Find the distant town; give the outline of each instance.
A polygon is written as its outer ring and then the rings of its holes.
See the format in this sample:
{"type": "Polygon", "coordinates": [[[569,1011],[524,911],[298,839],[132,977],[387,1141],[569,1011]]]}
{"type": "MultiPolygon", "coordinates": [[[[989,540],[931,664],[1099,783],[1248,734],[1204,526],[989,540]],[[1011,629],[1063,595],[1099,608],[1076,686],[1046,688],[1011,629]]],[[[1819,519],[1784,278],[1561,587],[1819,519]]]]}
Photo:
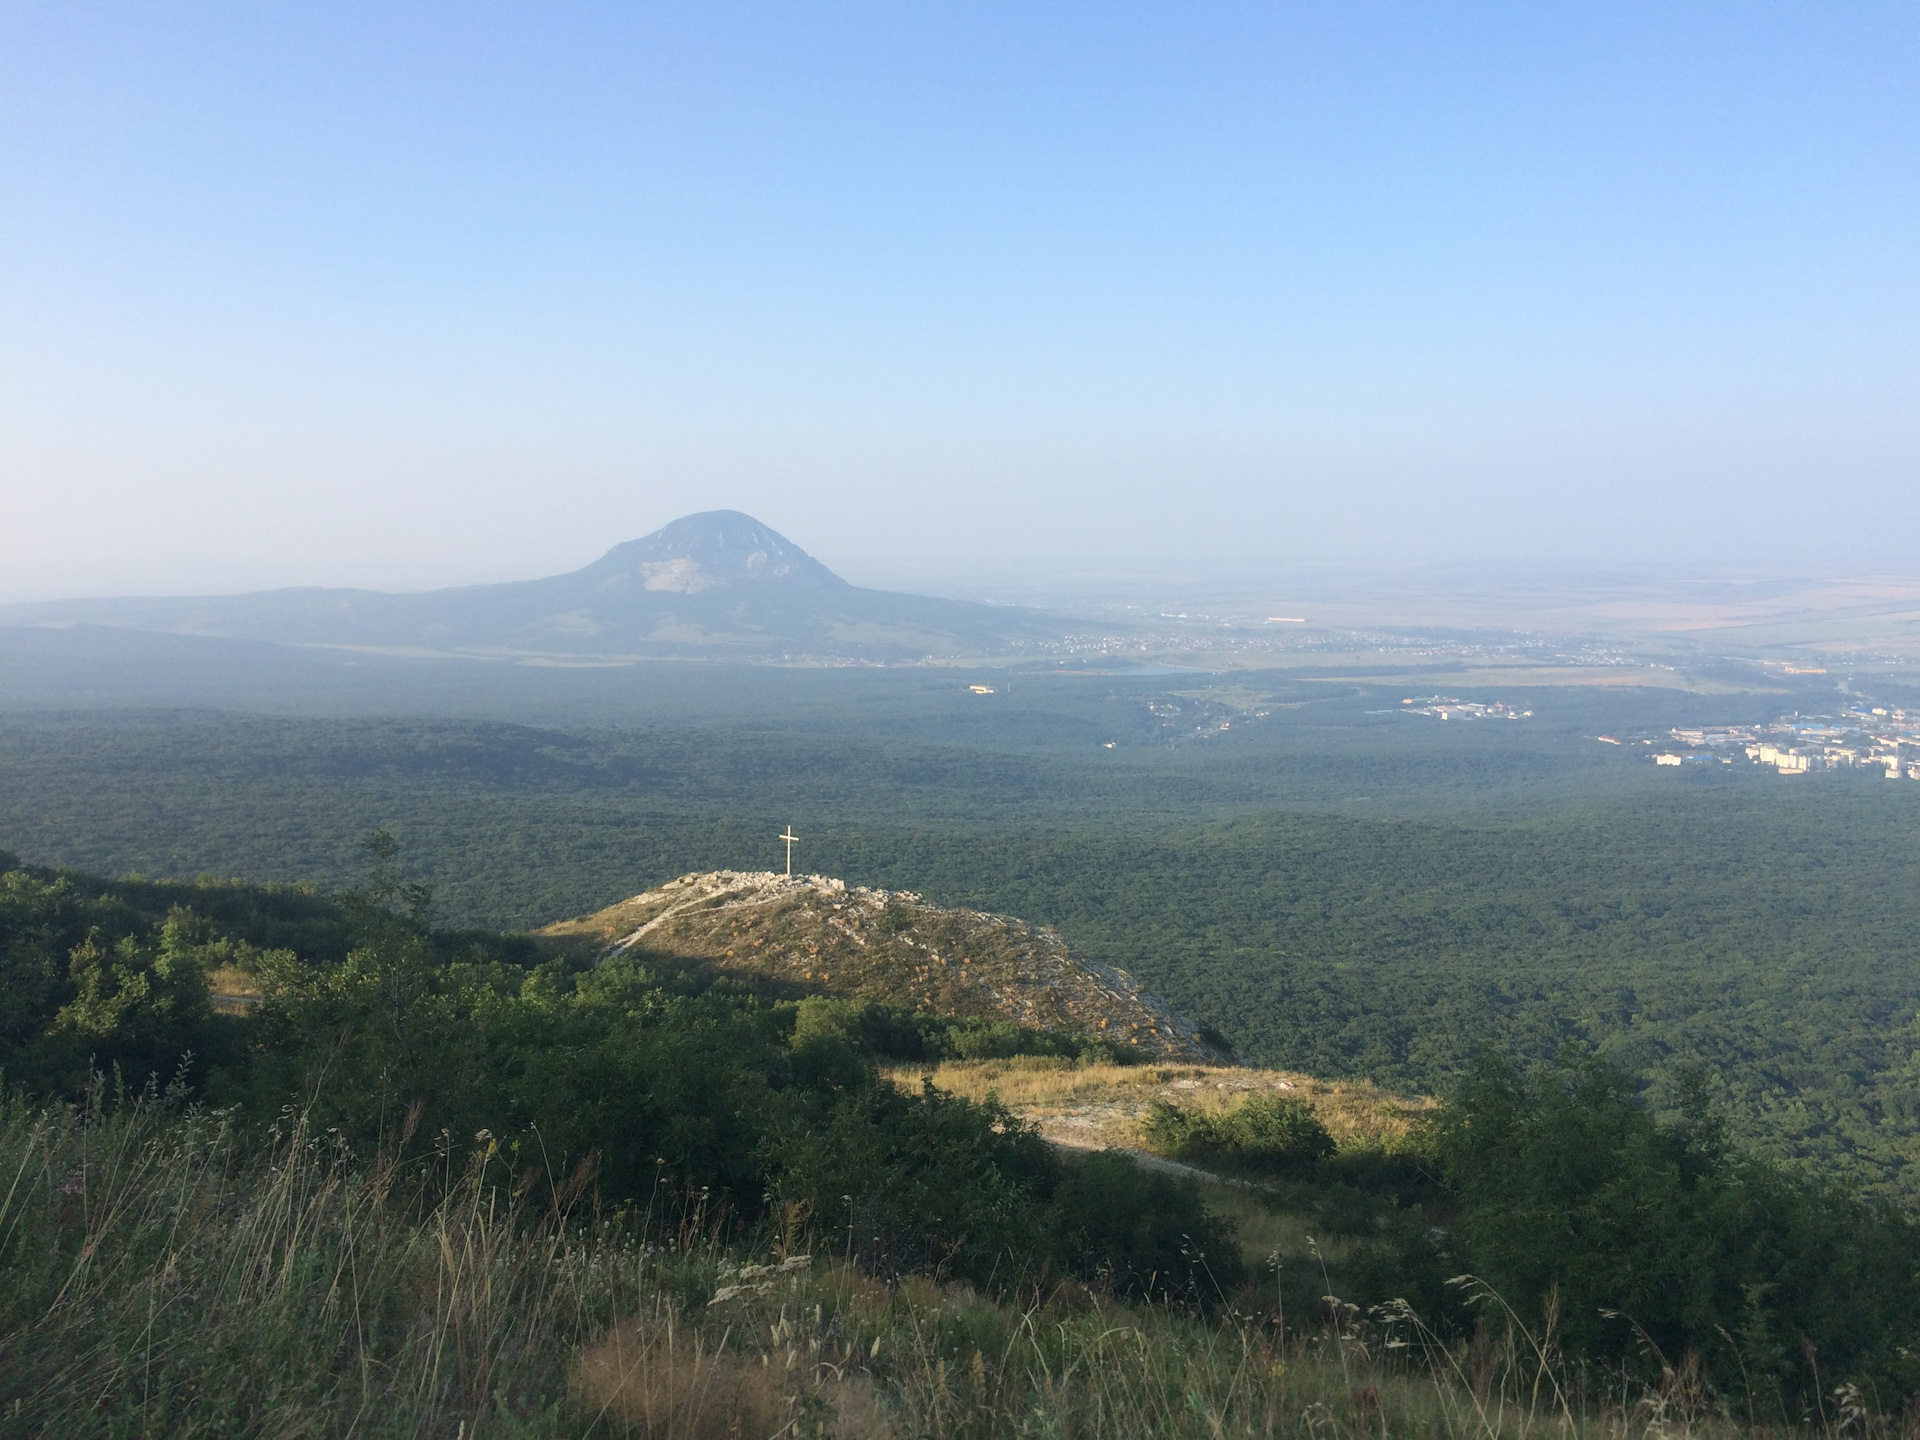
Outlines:
{"type": "Polygon", "coordinates": [[[1490,703],[1464,702],[1456,698],[1435,695],[1423,698],[1409,697],[1402,701],[1403,707],[1416,707],[1399,713],[1436,717],[1443,721],[1458,718],[1494,719],[1514,720],[1532,717],[1532,711],[1513,709],[1498,701],[1490,703]]]}
{"type": "MultiPolygon", "coordinates": [[[[1649,758],[1663,766],[1709,763],[1733,764],[1740,759],[1790,775],[1822,771],[1882,771],[1888,779],[1920,779],[1920,718],[1901,709],[1863,706],[1832,715],[1791,714],[1767,725],[1670,729],[1665,740],[1639,739],[1638,744],[1657,747],[1649,758]]],[[[1596,738],[1603,743],[1630,743],[1605,735],[1596,738]]]]}

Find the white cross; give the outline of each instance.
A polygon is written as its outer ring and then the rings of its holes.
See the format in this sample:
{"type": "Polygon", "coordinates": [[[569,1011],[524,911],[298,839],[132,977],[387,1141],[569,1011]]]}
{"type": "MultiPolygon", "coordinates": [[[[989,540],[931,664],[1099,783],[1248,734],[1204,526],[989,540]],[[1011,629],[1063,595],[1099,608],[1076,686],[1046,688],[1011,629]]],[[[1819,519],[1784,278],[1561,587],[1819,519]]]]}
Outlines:
{"type": "Polygon", "coordinates": [[[792,846],[801,839],[792,833],[790,824],[779,838],[786,843],[786,877],[790,879],[792,875],[792,846]]]}

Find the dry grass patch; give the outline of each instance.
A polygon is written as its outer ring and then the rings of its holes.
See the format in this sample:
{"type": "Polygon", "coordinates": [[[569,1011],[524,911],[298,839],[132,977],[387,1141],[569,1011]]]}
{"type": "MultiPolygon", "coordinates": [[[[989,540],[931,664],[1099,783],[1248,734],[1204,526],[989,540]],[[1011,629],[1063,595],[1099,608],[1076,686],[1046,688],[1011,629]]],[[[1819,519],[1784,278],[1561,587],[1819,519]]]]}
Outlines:
{"type": "Polygon", "coordinates": [[[211,1005],[216,1012],[230,1014],[247,1014],[262,1001],[262,993],[257,979],[251,972],[232,965],[224,965],[208,971],[207,980],[211,1005]]]}
{"type": "Polygon", "coordinates": [[[817,1364],[799,1346],[757,1346],[752,1353],[730,1343],[731,1334],[712,1341],[671,1315],[621,1324],[578,1356],[571,1378],[576,1406],[597,1425],[658,1440],[770,1440],[778,1435],[821,1434],[852,1440],[876,1440],[891,1433],[870,1380],[863,1376],[841,1376],[817,1364]]]}
{"type": "Polygon", "coordinates": [[[1395,1149],[1406,1142],[1419,1116],[1438,1108],[1432,1097],[1400,1097],[1365,1081],[1328,1082],[1292,1072],[1193,1065],[1085,1065],[1041,1056],[897,1067],[889,1072],[894,1082],[915,1090],[925,1076],[939,1089],[977,1101],[990,1094],[1057,1144],[1079,1148],[1144,1148],[1143,1121],[1155,1100],[1215,1115],[1237,1109],[1254,1096],[1280,1092],[1304,1098],[1341,1147],[1395,1149]]]}
{"type": "Polygon", "coordinates": [[[208,971],[207,976],[208,987],[211,993],[242,996],[258,996],[262,993],[258,980],[251,972],[232,965],[224,965],[208,971]]]}

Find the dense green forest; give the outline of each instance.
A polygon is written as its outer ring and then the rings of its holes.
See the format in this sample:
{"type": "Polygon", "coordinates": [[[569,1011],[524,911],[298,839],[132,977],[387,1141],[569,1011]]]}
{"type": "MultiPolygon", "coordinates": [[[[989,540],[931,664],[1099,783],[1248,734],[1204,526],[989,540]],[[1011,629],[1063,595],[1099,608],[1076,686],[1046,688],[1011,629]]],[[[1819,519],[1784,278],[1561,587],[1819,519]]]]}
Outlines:
{"type": "Polygon", "coordinates": [[[415,878],[432,881],[441,923],[515,929],[586,911],[688,870],[776,864],[779,827],[798,825],[805,868],[1051,923],[1096,958],[1124,965],[1258,1062],[1436,1092],[1455,1083],[1483,1044],[1521,1062],[1549,1059],[1570,1042],[1593,1047],[1647,1080],[1662,1112],[1688,1073],[1703,1070],[1743,1141],[1915,1203],[1920,1125],[1917,796],[1903,786],[1837,776],[1792,783],[1744,766],[1657,771],[1592,734],[1772,714],[1781,696],[1558,691],[1523,693],[1535,720],[1446,726],[1389,712],[1399,693],[1380,685],[1112,676],[1013,677],[1013,695],[972,696],[954,673],[712,674],[632,695],[633,724],[585,729],[432,718],[263,717],[201,712],[17,713],[0,721],[0,839],[29,859],[109,872],[351,882],[359,837],[381,825],[400,837],[415,878]]]}

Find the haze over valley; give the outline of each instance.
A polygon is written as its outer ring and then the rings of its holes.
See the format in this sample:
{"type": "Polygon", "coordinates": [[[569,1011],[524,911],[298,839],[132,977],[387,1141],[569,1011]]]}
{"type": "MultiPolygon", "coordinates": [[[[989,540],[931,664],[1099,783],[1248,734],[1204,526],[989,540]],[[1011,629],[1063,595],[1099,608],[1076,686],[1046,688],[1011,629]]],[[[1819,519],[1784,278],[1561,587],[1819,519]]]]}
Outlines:
{"type": "Polygon", "coordinates": [[[675,7],[6,8],[0,32],[0,1103],[0,1436],[1165,1440],[1893,1440],[1920,1416],[1920,844],[1920,27],[1911,8],[675,7]]]}

